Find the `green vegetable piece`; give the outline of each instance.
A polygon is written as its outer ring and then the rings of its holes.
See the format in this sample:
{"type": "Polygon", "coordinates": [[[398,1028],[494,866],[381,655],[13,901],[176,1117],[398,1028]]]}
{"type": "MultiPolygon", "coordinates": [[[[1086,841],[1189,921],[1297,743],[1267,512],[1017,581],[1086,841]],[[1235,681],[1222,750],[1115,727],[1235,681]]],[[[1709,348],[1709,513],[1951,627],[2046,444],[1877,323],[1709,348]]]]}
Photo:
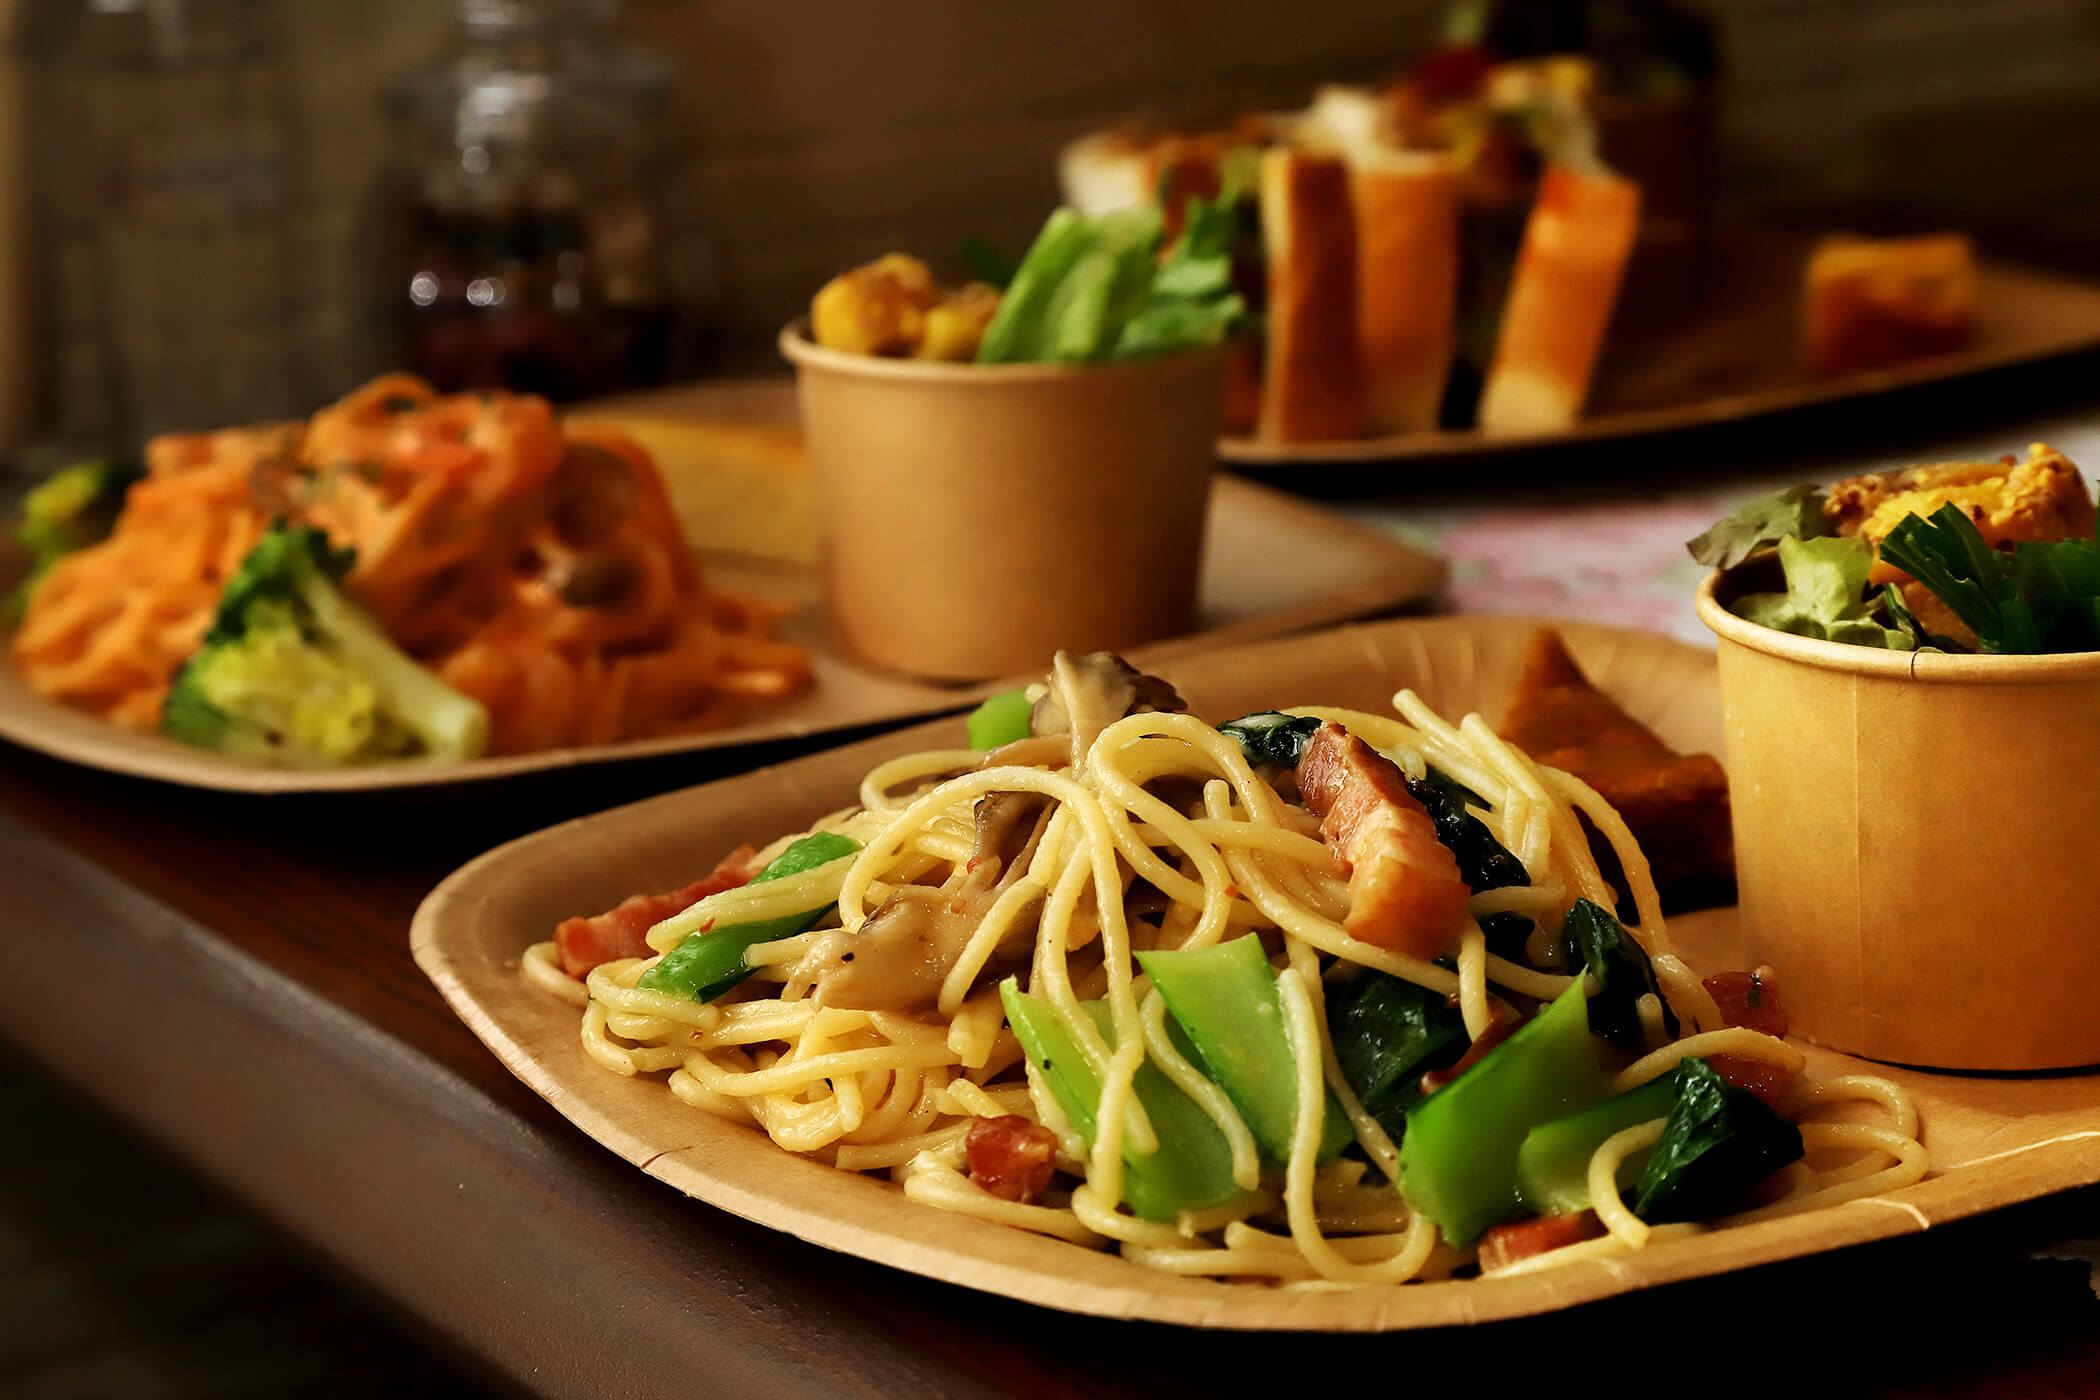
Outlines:
{"type": "MultiPolygon", "coordinates": [[[[1139,952],[1136,956],[1193,1049],[1196,1065],[1224,1090],[1271,1161],[1281,1164],[1289,1160],[1298,1107],[1296,1068],[1274,972],[1256,934],[1200,950],[1139,952]]],[[[1323,1096],[1319,1162],[1332,1161],[1355,1137],[1341,1104],[1330,1093],[1323,1096]]]]}
{"type": "Polygon", "coordinates": [[[1622,1048],[1637,1051],[1644,1047],[1644,1035],[1636,1006],[1640,997],[1653,992],[1661,1003],[1663,1025],[1672,1038],[1677,1034],[1679,1022],[1662,995],[1647,954],[1610,912],[1586,899],[1576,901],[1565,918],[1562,931],[1563,965],[1586,970],[1601,986],[1588,1011],[1591,1032],[1622,1048]]]}
{"type": "Polygon", "coordinates": [[[1159,254],[1163,220],[1157,207],[1124,209],[1089,218],[1065,207],[1053,212],[1015,272],[979,345],[978,363],[1096,362],[1112,357],[1150,356],[1217,344],[1246,321],[1246,306],[1232,279],[1232,261],[1247,205],[1239,195],[1229,192],[1217,201],[1190,201],[1182,233],[1163,258],[1159,254]]]}
{"type": "MultiPolygon", "coordinates": [[[[807,931],[834,906],[828,904],[816,909],[770,919],[731,924],[687,936],[638,979],[638,987],[708,1002],[720,996],[751,975],[743,957],[749,947],[807,931]]],[[[802,873],[859,852],[860,844],[836,833],[818,832],[796,840],[748,882],[755,885],[802,873]]]]}
{"type": "Polygon", "coordinates": [[[342,593],[337,583],[350,567],[355,552],[331,548],[324,531],[276,523],[265,532],[224,588],[212,628],[176,676],[162,714],[162,730],[174,737],[223,752],[314,766],[329,766],[419,754],[436,760],[478,757],[486,747],[489,720],[482,704],[452,689],[396,646],[376,622],[342,593]]]}
{"type": "Polygon", "coordinates": [[[1787,585],[1787,592],[1747,594],[1731,603],[1730,611],[1756,624],[1793,634],[1856,645],[1905,649],[1909,640],[1901,631],[1885,627],[1868,615],[1863,593],[1874,558],[1873,547],[1864,540],[1834,537],[1810,539],[1781,539],[1778,550],[1787,585]]]}
{"type": "Polygon", "coordinates": [[[1454,1247],[1468,1246],[1486,1229],[1520,1208],[1515,1157],[1531,1128],[1603,1101],[1608,1093],[1588,1029],[1584,987],[1579,981],[1454,1081],[1429,1096],[1410,1112],[1399,1158],[1400,1190],[1410,1206],[1430,1219],[1454,1247]]]}
{"type": "Polygon", "coordinates": [[[979,704],[967,718],[968,745],[975,750],[987,750],[1028,737],[1032,707],[1024,687],[993,694],[979,704]]]}
{"type": "Polygon", "coordinates": [[[1461,1017],[1445,997],[1383,972],[1365,971],[1348,980],[1335,980],[1328,983],[1327,1012],[1329,1035],[1341,1071],[1365,1110],[1398,1142],[1407,1130],[1407,1113],[1423,1100],[1419,1082],[1425,1072],[1449,1067],[1463,1055],[1469,1043],[1461,1017]]]}
{"type": "MultiPolygon", "coordinates": [[[[1581,1111],[1532,1128],[1519,1148],[1516,1163],[1518,1191],[1525,1207],[1543,1216],[1584,1211],[1592,1205],[1588,1176],[1590,1162],[1599,1146],[1618,1131],[1670,1115],[1677,1096],[1673,1073],[1581,1111]]],[[[1617,1178],[1622,1193],[1634,1185],[1645,1156],[1638,1153],[1620,1165],[1617,1178]]]]}
{"type": "Polygon", "coordinates": [[[1805,485],[1789,487],[1741,507],[1686,544],[1688,551],[1697,562],[1719,569],[1733,568],[1759,548],[1788,539],[1809,539],[1833,534],[1824,512],[1825,494],[1817,487],[1805,485]]]}
{"type": "Polygon", "coordinates": [[[1231,183],[1214,202],[1191,197],[1185,204],[1182,232],[1158,264],[1145,298],[1119,332],[1113,353],[1120,358],[1154,355],[1220,343],[1248,322],[1246,304],[1233,278],[1233,255],[1245,234],[1252,203],[1231,183]]]}
{"type": "Polygon", "coordinates": [[[1296,768],[1312,736],[1322,722],[1313,716],[1292,716],[1274,711],[1255,713],[1221,724],[1219,730],[1239,744],[1250,765],[1258,769],[1266,767],[1296,768]]]}
{"type": "Polygon", "coordinates": [[[1913,514],[1897,524],[1882,542],[1881,557],[1910,573],[1977,635],[1979,648],[1989,654],[2016,654],[2100,650],[2100,544],[2087,540],[2019,543],[2011,554],[1991,548],[1961,507],[1948,502],[1926,519],[1913,514]]]}
{"type": "Polygon", "coordinates": [[[1676,1095],[1663,1136],[1646,1161],[1630,1203],[1636,1215],[1651,1223],[1707,1219],[1734,1209],[1752,1187],[1805,1154],[1799,1128],[1767,1107],[1754,1093],[1727,1084],[1703,1059],[1683,1059],[1673,1077],[1676,1095]]]}
{"type": "MultiPolygon", "coordinates": [[[[1141,1219],[1172,1223],[1182,1210],[1201,1210],[1225,1204],[1243,1194],[1233,1179],[1230,1148],[1209,1116],[1148,1060],[1134,1078],[1134,1091],[1160,1141],[1156,1153],[1138,1154],[1125,1143],[1123,1198],[1141,1219]]],[[[1051,1004],[1020,991],[1011,976],[999,985],[1006,1015],[1030,1062],[1044,1077],[1074,1129],[1091,1144],[1097,1131],[1102,1085],[1051,1004]]],[[[1104,1002],[1081,1003],[1112,1048],[1115,1043],[1112,1015],[1104,1002]]]]}
{"type": "Polygon", "coordinates": [[[1905,603],[1900,587],[1893,583],[1884,583],[1881,589],[1881,605],[1887,613],[1895,630],[1901,632],[1907,640],[1909,650],[1933,650],[1960,652],[1968,650],[1950,638],[1927,631],[1905,603]]]}
{"type": "Polygon", "coordinates": [[[36,584],[62,557],[105,539],[112,532],[130,486],[144,476],[140,465],[126,460],[106,459],[77,463],[61,469],[24,495],[14,537],[28,557],[29,571],[0,603],[0,622],[18,621],[36,584]]]}
{"type": "Polygon", "coordinates": [[[1044,319],[1053,294],[1094,240],[1089,222],[1074,210],[1062,207],[1053,211],[1020,263],[980,341],[976,360],[987,364],[1025,361],[1037,357],[1044,334],[1044,319]]]}
{"type": "Polygon", "coordinates": [[[1159,212],[1150,208],[1118,210],[1092,220],[1093,241],[1053,293],[1046,308],[1037,359],[1054,362],[1089,362],[1107,357],[1123,327],[1140,306],[1153,279],[1160,232],[1159,212]]]}

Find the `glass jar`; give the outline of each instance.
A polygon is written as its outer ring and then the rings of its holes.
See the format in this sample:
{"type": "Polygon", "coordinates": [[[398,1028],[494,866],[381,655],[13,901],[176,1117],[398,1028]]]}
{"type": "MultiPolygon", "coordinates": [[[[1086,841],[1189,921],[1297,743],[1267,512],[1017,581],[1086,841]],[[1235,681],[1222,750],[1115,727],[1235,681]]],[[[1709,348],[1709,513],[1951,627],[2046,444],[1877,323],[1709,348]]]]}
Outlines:
{"type": "Polygon", "coordinates": [[[447,391],[507,387],[563,401],[661,383],[673,365],[682,331],[666,275],[663,213],[657,201],[665,165],[660,135],[672,68],[660,56],[616,42],[605,32],[617,5],[610,0],[457,0],[451,47],[432,66],[397,77],[386,92],[397,163],[387,200],[386,324],[395,362],[447,391]]]}

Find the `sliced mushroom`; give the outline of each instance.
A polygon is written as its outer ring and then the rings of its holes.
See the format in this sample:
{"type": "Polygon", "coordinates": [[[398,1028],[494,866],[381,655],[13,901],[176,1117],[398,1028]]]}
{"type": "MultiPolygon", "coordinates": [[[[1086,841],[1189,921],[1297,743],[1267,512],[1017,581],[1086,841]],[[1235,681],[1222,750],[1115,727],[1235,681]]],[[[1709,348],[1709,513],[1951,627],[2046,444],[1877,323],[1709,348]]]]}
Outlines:
{"type": "MultiPolygon", "coordinates": [[[[1024,873],[1048,823],[1052,800],[1036,793],[989,793],[977,803],[972,857],[961,889],[952,893],[927,886],[907,886],[896,891],[869,915],[857,931],[837,930],[812,947],[796,971],[795,981],[810,980],[819,1006],[912,1013],[934,1007],[943,984],[996,901],[1024,873]]],[[[1032,940],[1033,923],[1017,920],[1001,947],[1012,947],[1032,940]]]]}
{"type": "Polygon", "coordinates": [[[640,581],[640,569],[631,557],[613,550],[591,550],[560,556],[545,568],[541,580],[563,603],[573,607],[613,607],[625,601],[640,581]]]}
{"type": "Polygon", "coordinates": [[[604,538],[631,515],[639,497],[639,487],[629,463],[612,449],[592,442],[574,442],[569,445],[553,480],[551,520],[564,542],[582,549],[604,538]]]}
{"type": "Polygon", "coordinates": [[[1059,650],[1054,659],[1047,689],[1031,712],[1031,734],[1038,736],[1070,735],[1070,761],[1075,770],[1082,766],[1085,756],[1104,728],[1127,715],[1152,712],[1180,712],[1185,708],[1182,699],[1167,682],[1140,672],[1112,652],[1100,651],[1078,656],[1059,650]]]}

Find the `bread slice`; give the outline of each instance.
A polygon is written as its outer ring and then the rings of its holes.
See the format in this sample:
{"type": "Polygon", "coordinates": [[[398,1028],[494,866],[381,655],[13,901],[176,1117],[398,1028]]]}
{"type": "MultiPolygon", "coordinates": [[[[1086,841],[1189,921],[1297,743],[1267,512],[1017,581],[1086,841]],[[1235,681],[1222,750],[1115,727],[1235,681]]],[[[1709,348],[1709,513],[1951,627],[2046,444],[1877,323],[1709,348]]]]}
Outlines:
{"type": "Polygon", "coordinates": [[[1448,164],[1438,159],[1361,161],[1353,166],[1351,180],[1358,249],[1358,329],[1363,379],[1363,427],[1374,435],[1436,429],[1452,357],[1458,276],[1459,184],[1448,164]]]}
{"type": "Polygon", "coordinates": [[[1261,163],[1260,206],[1266,269],[1266,340],[1258,434],[1267,439],[1292,442],[1344,439],[1360,435],[1363,425],[1363,374],[1358,332],[1357,244],[1348,165],[1340,156],[1275,147],[1264,152],[1261,163]]]}
{"type": "Polygon", "coordinates": [[[1505,305],[1499,338],[1484,383],[1478,415],[1478,427],[1492,433],[1555,431],[1573,426],[1582,411],[1636,235],[1640,208],[1639,185],[1614,175],[1553,164],[1545,171],[1528,221],[1505,305]]]}
{"type": "Polygon", "coordinates": [[[1332,85],[1320,88],[1306,111],[1272,121],[1275,132],[1295,148],[1340,156],[1348,162],[1357,245],[1358,329],[1363,381],[1363,428],[1374,435],[1435,429],[1452,355],[1457,292],[1460,184],[1448,153],[1406,150],[1399,144],[1390,101],[1372,90],[1332,85]]]}

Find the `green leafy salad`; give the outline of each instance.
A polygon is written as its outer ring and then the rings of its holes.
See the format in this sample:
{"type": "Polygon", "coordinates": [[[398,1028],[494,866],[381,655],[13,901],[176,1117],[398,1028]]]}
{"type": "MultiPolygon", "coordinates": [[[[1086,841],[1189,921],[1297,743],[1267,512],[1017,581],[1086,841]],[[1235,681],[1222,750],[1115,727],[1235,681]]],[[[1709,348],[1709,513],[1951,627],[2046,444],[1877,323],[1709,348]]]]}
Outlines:
{"type": "Polygon", "coordinates": [[[1247,302],[1234,283],[1233,256],[1242,234],[1245,199],[1231,186],[1215,200],[1189,199],[1180,233],[1165,247],[1164,219],[1158,204],[1088,217],[1066,207],[1054,211],[1014,272],[977,350],[978,363],[1092,362],[1153,356],[1220,344],[1248,320],[1247,302]]]}
{"type": "Polygon", "coordinates": [[[1742,507],[1687,544],[1694,560],[1728,572],[1775,554],[1784,588],[1738,592],[1726,607],[1749,622],[1801,636],[1894,650],[2031,654],[2100,651],[2100,538],[2093,534],[2094,508],[2081,478],[2044,511],[2034,510],[2009,466],[2006,488],[1974,485],[1975,468],[1957,467],[1903,473],[1905,491],[1891,493],[1866,520],[1817,487],[1796,485],[1742,507]],[[1965,473],[1960,490],[1919,485],[1934,471],[1965,473]],[[2019,533],[2069,527],[2083,531],[2063,538],[2020,538],[2019,533]]]}

